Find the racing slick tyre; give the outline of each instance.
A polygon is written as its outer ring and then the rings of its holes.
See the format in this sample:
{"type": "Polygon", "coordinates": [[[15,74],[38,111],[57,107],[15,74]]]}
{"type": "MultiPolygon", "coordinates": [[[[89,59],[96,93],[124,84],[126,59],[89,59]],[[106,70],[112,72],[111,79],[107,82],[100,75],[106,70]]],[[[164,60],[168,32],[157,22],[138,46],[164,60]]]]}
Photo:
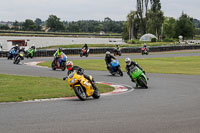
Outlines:
{"type": "Polygon", "coordinates": [[[77,86],[73,88],[75,89],[74,90],[77,97],[82,101],[86,100],[87,97],[85,92],[81,86],[77,86]]]}
{"type": "Polygon", "coordinates": [[[139,82],[141,86],[146,88],[147,89],[148,88],[146,80],[145,81],[144,77],[141,77],[141,79],[139,79],[139,82]]]}
{"type": "Polygon", "coordinates": [[[123,73],[121,69],[119,68],[118,67],[118,72],[120,76],[123,76],[123,73]]]}
{"type": "Polygon", "coordinates": [[[94,94],[91,96],[95,99],[99,99],[100,95],[100,93],[97,87],[96,86],[95,84],[94,87],[95,85],[94,90],[94,94]]]}
{"type": "Polygon", "coordinates": [[[64,71],[65,71],[66,67],[66,66],[65,62],[62,62],[61,65],[61,70],[64,71]]]}
{"type": "Polygon", "coordinates": [[[56,65],[55,61],[53,61],[51,67],[52,65],[52,70],[56,70],[56,65]]]}
{"type": "Polygon", "coordinates": [[[80,54],[80,57],[84,56],[83,55],[82,51],[80,54]]]}

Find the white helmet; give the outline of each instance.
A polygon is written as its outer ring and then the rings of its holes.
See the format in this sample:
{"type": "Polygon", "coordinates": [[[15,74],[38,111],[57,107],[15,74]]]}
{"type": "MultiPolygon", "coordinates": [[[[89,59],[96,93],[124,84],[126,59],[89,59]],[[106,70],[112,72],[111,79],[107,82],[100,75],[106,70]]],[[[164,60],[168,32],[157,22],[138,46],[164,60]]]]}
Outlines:
{"type": "Polygon", "coordinates": [[[108,51],[107,50],[106,55],[110,55],[110,52],[108,51]]]}
{"type": "Polygon", "coordinates": [[[125,58],[125,61],[127,65],[130,65],[131,63],[131,59],[129,58],[125,58]]]}

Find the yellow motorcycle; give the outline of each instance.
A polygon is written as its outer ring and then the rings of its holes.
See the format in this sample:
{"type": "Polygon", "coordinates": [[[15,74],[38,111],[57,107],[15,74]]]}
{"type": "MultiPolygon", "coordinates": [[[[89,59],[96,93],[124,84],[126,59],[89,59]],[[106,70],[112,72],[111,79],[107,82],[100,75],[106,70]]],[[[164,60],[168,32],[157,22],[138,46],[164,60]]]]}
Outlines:
{"type": "MultiPolygon", "coordinates": [[[[73,89],[76,95],[79,99],[83,101],[87,99],[87,97],[88,97],[92,96],[94,99],[98,99],[100,97],[100,93],[97,87],[95,86],[94,88],[92,85],[83,75],[80,75],[76,72],[78,71],[73,71],[75,72],[70,73],[68,77],[67,77],[68,79],[68,83],[73,89]]],[[[91,80],[92,80],[92,76],[89,76],[91,80]]],[[[64,80],[66,79],[64,78],[63,78],[64,80]]]]}

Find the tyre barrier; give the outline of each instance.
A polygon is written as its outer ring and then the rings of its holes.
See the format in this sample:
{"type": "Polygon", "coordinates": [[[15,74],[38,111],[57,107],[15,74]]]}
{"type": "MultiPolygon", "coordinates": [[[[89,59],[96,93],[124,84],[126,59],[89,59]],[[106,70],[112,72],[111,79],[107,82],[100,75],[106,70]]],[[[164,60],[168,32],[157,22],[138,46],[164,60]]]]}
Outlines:
{"type": "MultiPolygon", "coordinates": [[[[152,52],[157,52],[168,51],[185,50],[200,49],[200,45],[176,45],[172,46],[155,46],[149,47],[149,51],[152,52]]],[[[56,52],[56,48],[55,50],[37,50],[36,54],[35,52],[35,57],[50,57],[56,52]]],[[[108,47],[106,48],[90,48],[90,54],[99,54],[107,52],[105,51],[110,51],[112,54],[114,50],[114,48],[110,48],[108,47]]],[[[123,47],[125,48],[121,48],[121,52],[124,53],[140,53],[141,51],[141,47],[123,47]]],[[[65,48],[67,49],[63,49],[63,52],[68,55],[68,54],[72,54],[72,55],[76,54],[80,54],[81,50],[81,48],[65,48]]],[[[0,57],[7,57],[8,55],[8,51],[0,51],[0,57]]]]}

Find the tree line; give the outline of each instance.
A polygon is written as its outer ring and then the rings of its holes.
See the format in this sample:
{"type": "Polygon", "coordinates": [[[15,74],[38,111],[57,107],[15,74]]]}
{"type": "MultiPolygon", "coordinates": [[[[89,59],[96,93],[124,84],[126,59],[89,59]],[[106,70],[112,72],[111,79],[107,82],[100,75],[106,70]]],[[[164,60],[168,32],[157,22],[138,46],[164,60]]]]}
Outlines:
{"type": "Polygon", "coordinates": [[[26,19],[25,22],[21,22],[15,21],[11,27],[7,25],[0,25],[0,29],[7,30],[11,30],[34,31],[39,31],[62,32],[87,32],[91,33],[96,32],[100,32],[102,31],[106,33],[110,32],[115,33],[122,33],[123,40],[132,40],[137,39],[141,36],[146,33],[151,33],[157,36],[158,39],[173,40],[171,39],[178,38],[181,34],[185,38],[193,38],[195,34],[200,35],[200,21],[192,18],[183,12],[180,17],[176,19],[172,17],[168,17],[164,16],[164,12],[160,9],[162,8],[160,0],[137,0],[137,5],[135,10],[130,12],[127,16],[127,21],[115,21],[108,17],[106,17],[103,21],[89,20],[84,20],[68,22],[69,21],[62,21],[55,15],[50,15],[46,21],[42,21],[39,17],[36,20],[26,19]]]}
{"type": "Polygon", "coordinates": [[[176,39],[181,35],[185,38],[193,38],[196,32],[197,34],[199,30],[195,30],[195,26],[200,28],[200,22],[196,19],[190,18],[187,14],[183,13],[181,15],[178,19],[172,18],[174,17],[165,17],[163,12],[161,9],[161,4],[160,0],[137,0],[137,4],[136,9],[135,11],[131,11],[127,16],[127,21],[124,23],[123,28],[123,39],[126,40],[132,40],[137,39],[142,35],[146,33],[151,33],[157,36],[158,39],[171,39],[176,38],[176,39]]]}
{"type": "Polygon", "coordinates": [[[44,30],[52,32],[94,32],[99,32],[103,31],[107,33],[107,32],[118,33],[122,33],[123,29],[123,25],[124,21],[115,21],[108,17],[105,18],[104,21],[88,20],[73,21],[71,22],[66,21],[62,21],[55,15],[50,15],[46,21],[43,21],[39,18],[38,18],[34,21],[30,19],[26,19],[25,22],[21,22],[15,21],[11,27],[10,27],[7,25],[2,25],[1,24],[0,29],[5,30],[13,30],[32,31],[40,31],[44,30]]]}

